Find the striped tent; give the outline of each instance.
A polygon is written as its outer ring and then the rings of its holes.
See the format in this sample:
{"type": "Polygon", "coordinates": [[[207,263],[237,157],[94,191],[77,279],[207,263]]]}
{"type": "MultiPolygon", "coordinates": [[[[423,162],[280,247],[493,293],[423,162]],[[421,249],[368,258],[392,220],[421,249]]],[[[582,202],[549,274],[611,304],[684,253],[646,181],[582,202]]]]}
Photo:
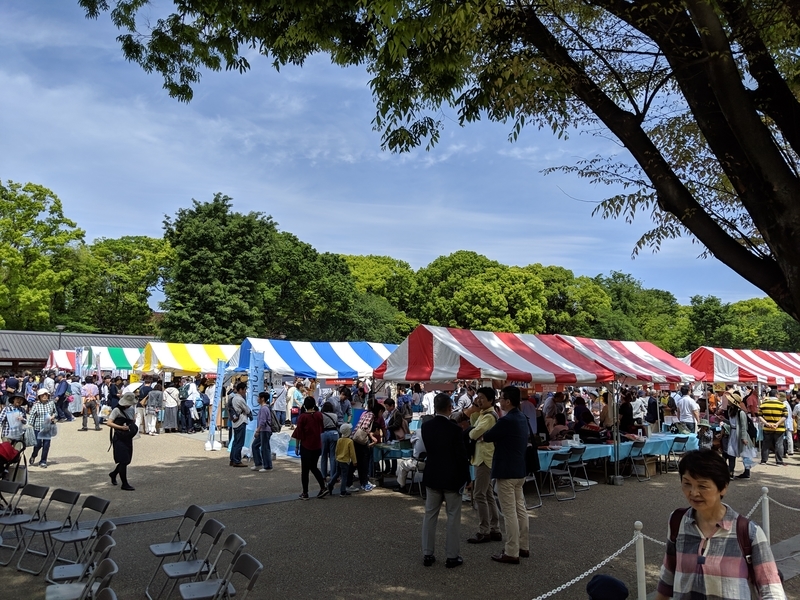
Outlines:
{"type": "Polygon", "coordinates": [[[45,370],[55,369],[75,372],[75,350],[52,350],[49,355],[48,360],[45,366],[45,370]]]}
{"type": "Polygon", "coordinates": [[[585,385],[613,381],[614,372],[577,352],[568,344],[555,336],[465,330],[425,325],[419,325],[388,359],[375,370],[375,378],[398,381],[420,381],[445,382],[460,379],[490,379],[504,381],[585,385]]]}
{"type": "Polygon", "coordinates": [[[702,369],[694,368],[678,359],[651,343],[642,341],[614,341],[559,335],[557,337],[567,343],[579,353],[613,371],[618,379],[630,382],[673,383],[683,383],[703,380],[705,374],[702,369]]]}
{"type": "Polygon", "coordinates": [[[129,371],[133,370],[133,366],[142,353],[143,349],[139,348],[105,347],[99,346],[89,346],[83,347],[82,354],[82,367],[84,371],[129,371]]]}
{"type": "Polygon", "coordinates": [[[758,350],[748,350],[701,347],[681,360],[694,368],[706,372],[705,381],[724,383],[765,383],[771,385],[785,385],[800,382],[800,357],[795,353],[787,353],[758,350]]]}
{"type": "Polygon", "coordinates": [[[147,344],[142,353],[133,366],[133,371],[144,373],[160,373],[165,371],[174,373],[178,375],[190,375],[202,373],[215,373],[218,360],[228,361],[239,347],[233,345],[195,344],[152,342],[147,344]]]}
{"type": "Polygon", "coordinates": [[[264,369],[278,375],[308,377],[323,379],[352,379],[373,376],[373,370],[385,360],[397,347],[396,345],[367,342],[301,342],[252,338],[246,338],[228,363],[228,370],[245,371],[250,367],[251,350],[264,353],[264,369]]]}

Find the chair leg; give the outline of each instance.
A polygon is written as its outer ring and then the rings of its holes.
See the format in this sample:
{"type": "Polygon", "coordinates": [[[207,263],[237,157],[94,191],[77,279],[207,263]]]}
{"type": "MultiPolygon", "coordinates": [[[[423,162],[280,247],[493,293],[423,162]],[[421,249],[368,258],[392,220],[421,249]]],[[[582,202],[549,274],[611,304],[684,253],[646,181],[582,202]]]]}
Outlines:
{"type": "Polygon", "coordinates": [[[541,496],[537,480],[537,476],[535,473],[531,479],[535,487],[538,499],[538,504],[528,506],[525,508],[529,510],[534,509],[541,507],[543,504],[542,496],[541,496]]]}
{"type": "Polygon", "coordinates": [[[156,577],[164,561],[165,557],[161,557],[161,558],[145,588],[145,593],[146,597],[150,600],[154,600],[149,591],[149,588],[152,584],[156,577]]]}
{"type": "Polygon", "coordinates": [[[36,536],[36,532],[23,544],[23,551],[19,558],[17,565],[17,570],[38,576],[43,570],[53,549],[51,534],[48,532],[41,532],[45,548],[44,552],[30,548],[36,536]],[[26,554],[31,554],[43,557],[42,563],[37,570],[27,568],[22,566],[22,563],[25,558],[26,554]]]}
{"type": "Polygon", "coordinates": [[[572,496],[565,498],[560,498],[556,492],[556,499],[559,501],[566,501],[575,499],[576,493],[573,479],[570,471],[567,468],[567,477],[568,477],[572,493],[572,496]]]}
{"type": "Polygon", "coordinates": [[[0,561],[0,566],[8,566],[12,562],[14,557],[19,549],[23,544],[24,536],[24,530],[21,529],[21,526],[14,526],[14,531],[16,540],[17,540],[15,545],[5,544],[6,543],[0,544],[0,548],[5,548],[11,550],[11,554],[6,562],[0,561]]]}

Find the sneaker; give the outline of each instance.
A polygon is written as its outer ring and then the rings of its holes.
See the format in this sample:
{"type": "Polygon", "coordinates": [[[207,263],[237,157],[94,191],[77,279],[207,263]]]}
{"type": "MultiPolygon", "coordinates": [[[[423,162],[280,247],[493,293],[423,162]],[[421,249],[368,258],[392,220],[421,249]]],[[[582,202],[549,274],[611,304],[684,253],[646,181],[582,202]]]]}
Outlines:
{"type": "Polygon", "coordinates": [[[309,500],[309,495],[306,493],[301,493],[298,498],[301,500],[309,500]]]}
{"type": "Polygon", "coordinates": [[[350,492],[346,491],[344,492],[340,492],[340,494],[338,494],[342,497],[349,496],[353,495],[350,492]]]}
{"type": "Polygon", "coordinates": [[[47,468],[47,463],[43,462],[39,462],[38,466],[42,468],[47,468]]]}
{"type": "MultiPolygon", "coordinates": [[[[259,471],[257,472],[266,472],[270,469],[263,468],[261,468],[257,470],[259,471]]],[[[256,468],[255,467],[251,467],[252,470],[256,470],[256,468]]]]}
{"type": "Polygon", "coordinates": [[[352,486],[345,489],[349,493],[361,492],[361,487],[357,486],[352,486]]]}
{"type": "Polygon", "coordinates": [[[317,498],[323,498],[330,493],[327,487],[320,489],[319,494],[318,492],[317,498]]]}
{"type": "Polygon", "coordinates": [[[371,483],[367,483],[363,488],[365,492],[367,492],[372,491],[375,487],[376,486],[371,483]]]}
{"type": "Polygon", "coordinates": [[[260,466],[254,465],[250,467],[250,470],[254,471],[258,471],[260,468],[260,466]]]}

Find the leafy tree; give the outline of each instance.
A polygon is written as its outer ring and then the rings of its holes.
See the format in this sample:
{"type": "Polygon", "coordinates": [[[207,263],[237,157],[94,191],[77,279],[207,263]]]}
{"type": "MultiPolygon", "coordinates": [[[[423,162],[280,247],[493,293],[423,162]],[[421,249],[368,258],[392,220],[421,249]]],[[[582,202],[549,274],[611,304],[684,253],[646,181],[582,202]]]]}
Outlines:
{"type": "Polygon", "coordinates": [[[84,233],[74,222],[64,216],[61,201],[52,191],[40,185],[29,183],[23,185],[9,180],[4,184],[0,180],[0,327],[12,329],[47,329],[51,323],[51,307],[54,296],[63,290],[72,273],[68,259],[73,249],[83,239],[84,233]]]}
{"type": "Polygon", "coordinates": [[[352,255],[343,255],[342,258],[346,261],[355,280],[358,290],[384,297],[393,306],[399,310],[406,312],[410,307],[416,288],[416,275],[407,262],[386,256],[370,255],[366,256],[352,255]]]}
{"type": "Polygon", "coordinates": [[[62,292],[57,295],[54,302],[55,315],[52,321],[64,324],[70,331],[79,331],[134,335],[153,334],[154,328],[149,300],[152,292],[164,279],[172,259],[172,250],[163,239],[140,236],[126,236],[118,239],[99,239],[89,246],[84,245],[74,248],[70,262],[73,273],[62,292]]]}
{"type": "MultiPolygon", "coordinates": [[[[511,139],[527,124],[550,128],[561,137],[574,127],[611,132],[633,157],[596,157],[570,168],[595,182],[618,184],[624,189],[598,207],[603,216],[633,219],[641,210],[653,217],[655,227],[640,239],[637,248],[659,248],[663,240],[689,234],[726,265],[765,292],[793,318],[800,318],[800,277],[797,270],[800,217],[798,159],[800,152],[800,104],[794,92],[800,24],[796,3],[789,0],[689,0],[685,1],[547,0],[538,3],[485,1],[415,3],[399,0],[322,0],[310,3],[174,0],[175,12],[155,22],[145,36],[140,33],[142,0],[115,0],[110,16],[119,29],[123,54],[147,70],[160,72],[171,95],[188,102],[202,69],[247,71],[249,48],[271,58],[276,68],[289,63],[300,64],[312,53],[327,52],[338,65],[367,63],[377,107],[376,125],[387,148],[401,151],[438,141],[442,122],[437,118],[441,106],[453,106],[462,124],[484,118],[512,122],[511,139]]],[[[79,0],[90,18],[110,9],[108,0],[79,0]]]]}
{"type": "Polygon", "coordinates": [[[575,278],[572,271],[558,266],[543,266],[539,263],[525,267],[543,281],[546,304],[544,311],[544,326],[543,333],[587,336],[593,334],[593,325],[598,314],[603,310],[611,310],[611,298],[601,286],[590,278],[583,276],[575,278]]]}
{"type": "Polygon", "coordinates": [[[692,331],[690,338],[692,346],[696,347],[704,345],[713,346],[720,346],[724,345],[718,336],[720,329],[730,321],[729,305],[723,302],[717,297],[712,295],[706,296],[695,295],[690,299],[691,305],[691,310],[689,315],[692,331]]]}
{"type": "Polygon", "coordinates": [[[264,304],[267,290],[267,269],[272,259],[276,227],[271,218],[260,213],[241,214],[232,211],[232,199],[218,192],[209,203],[193,200],[192,208],[179,209],[174,218],[167,217],[164,222],[165,240],[173,250],[174,256],[164,288],[165,299],[162,305],[165,313],[159,325],[162,337],[168,341],[188,343],[240,343],[245,337],[262,335],[266,328],[264,304]]]}

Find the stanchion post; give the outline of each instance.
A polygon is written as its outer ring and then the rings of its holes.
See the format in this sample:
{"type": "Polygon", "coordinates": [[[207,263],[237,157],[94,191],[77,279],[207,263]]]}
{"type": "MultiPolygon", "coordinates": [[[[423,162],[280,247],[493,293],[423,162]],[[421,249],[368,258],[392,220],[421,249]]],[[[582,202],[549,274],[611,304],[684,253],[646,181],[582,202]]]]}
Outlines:
{"type": "Polygon", "coordinates": [[[646,600],[647,594],[646,587],[645,568],[644,539],[641,534],[643,527],[642,521],[636,521],[634,524],[636,539],[635,544],[636,562],[637,584],[638,591],[637,600],[646,600]]]}
{"type": "Polygon", "coordinates": [[[769,502],[768,487],[761,487],[762,495],[762,529],[764,530],[768,543],[771,544],[770,523],[769,502]]]}

